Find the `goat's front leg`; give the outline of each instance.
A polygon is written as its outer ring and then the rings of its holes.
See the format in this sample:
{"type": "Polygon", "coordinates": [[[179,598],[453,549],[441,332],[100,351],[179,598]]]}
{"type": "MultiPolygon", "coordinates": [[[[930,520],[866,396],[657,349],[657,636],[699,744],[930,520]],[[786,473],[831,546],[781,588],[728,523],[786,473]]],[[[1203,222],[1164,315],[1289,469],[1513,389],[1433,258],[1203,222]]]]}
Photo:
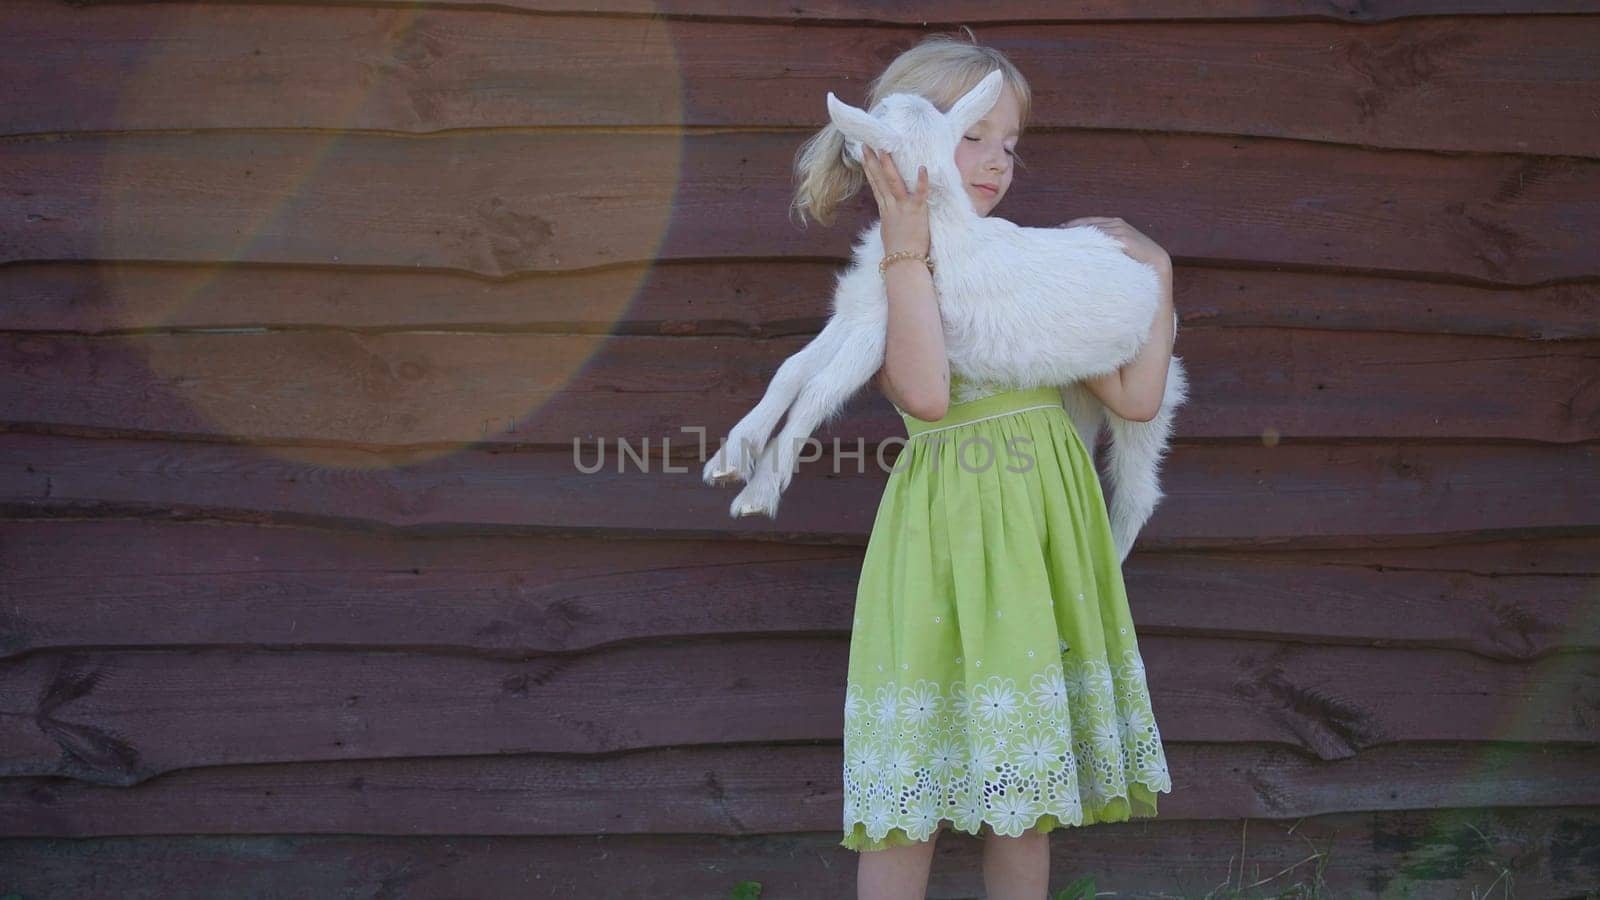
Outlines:
{"type": "Polygon", "coordinates": [[[797,458],[804,443],[824,421],[836,415],[882,365],[884,353],[884,335],[881,329],[868,328],[853,334],[848,346],[841,347],[802,388],[789,412],[783,429],[763,450],[746,486],[734,500],[729,511],[734,517],[759,514],[775,517],[780,497],[792,479],[797,458]]]}
{"type": "Polygon", "coordinates": [[[836,321],[830,321],[807,345],[780,365],[763,397],[754,408],[733,427],[723,445],[703,468],[703,481],[710,485],[721,485],[739,481],[749,481],[757,459],[768,445],[768,436],[806,384],[816,377],[837,350],[843,330],[836,321]]]}

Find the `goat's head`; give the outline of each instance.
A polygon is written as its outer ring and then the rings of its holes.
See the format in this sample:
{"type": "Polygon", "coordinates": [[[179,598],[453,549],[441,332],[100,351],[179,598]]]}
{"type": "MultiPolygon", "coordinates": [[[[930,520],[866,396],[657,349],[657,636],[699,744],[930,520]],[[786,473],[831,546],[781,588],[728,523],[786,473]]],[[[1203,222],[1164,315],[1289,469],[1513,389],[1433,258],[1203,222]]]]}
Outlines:
{"type": "Polygon", "coordinates": [[[845,137],[847,156],[860,163],[863,144],[891,152],[905,184],[914,191],[919,166],[927,166],[930,182],[930,204],[956,202],[973,209],[955,162],[956,148],[967,130],[990,110],[999,99],[1003,88],[1003,72],[996,68],[942,114],[929,100],[916,94],[896,93],[883,98],[869,113],[838,100],[831,91],[826,95],[830,118],[845,137]]]}

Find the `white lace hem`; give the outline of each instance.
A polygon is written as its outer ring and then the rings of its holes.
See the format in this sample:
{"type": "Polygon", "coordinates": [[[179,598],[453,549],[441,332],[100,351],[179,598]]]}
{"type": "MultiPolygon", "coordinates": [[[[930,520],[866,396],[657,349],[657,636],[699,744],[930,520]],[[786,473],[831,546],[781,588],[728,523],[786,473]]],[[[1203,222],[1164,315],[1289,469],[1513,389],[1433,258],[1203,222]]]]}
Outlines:
{"type": "Polygon", "coordinates": [[[862,824],[870,841],[878,842],[897,826],[915,840],[925,840],[944,819],[960,830],[976,834],[983,823],[1001,835],[1018,836],[1046,813],[1066,824],[1083,825],[1087,807],[1098,822],[1109,803],[1128,796],[1131,783],[1155,792],[1170,792],[1171,783],[1158,728],[1151,712],[1142,659],[1130,648],[1115,671],[1106,659],[1050,664],[1032,677],[1030,694],[1019,690],[1012,678],[995,675],[968,685],[959,679],[946,686],[923,679],[902,687],[892,680],[879,685],[869,705],[863,685],[847,686],[845,713],[844,827],[847,836],[862,824]]]}

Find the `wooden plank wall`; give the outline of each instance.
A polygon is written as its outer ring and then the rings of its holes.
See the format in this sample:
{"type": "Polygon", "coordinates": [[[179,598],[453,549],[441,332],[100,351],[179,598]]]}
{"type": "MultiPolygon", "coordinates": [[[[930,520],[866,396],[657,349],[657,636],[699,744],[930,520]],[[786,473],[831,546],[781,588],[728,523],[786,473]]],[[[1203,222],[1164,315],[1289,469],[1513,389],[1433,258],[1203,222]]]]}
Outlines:
{"type": "MultiPolygon", "coordinates": [[[[97,3],[12,0],[0,12],[0,506],[0,896],[720,897],[748,878],[772,898],[853,896],[856,856],[840,847],[842,690],[856,577],[884,473],[806,466],[774,521],[729,519],[731,492],[702,486],[693,426],[720,437],[822,323],[833,275],[873,207],[864,193],[832,230],[787,221],[792,152],[823,119],[826,90],[860,103],[865,82],[922,33],[966,23],[1017,61],[1036,89],[1028,163],[999,214],[1036,226],[1084,215],[1121,215],[1171,252],[1193,395],[1165,474],[1168,497],[1125,568],[1175,784],[1157,820],[1056,833],[1053,881],[1089,874],[1120,896],[1197,896],[1230,884],[1254,896],[1319,885],[1325,896],[1574,896],[1600,881],[1600,119],[1600,3],[1429,2],[1001,3],[430,2],[97,3]],[[602,437],[651,447],[650,468],[578,473],[572,447],[602,437]]],[[[979,897],[978,841],[942,840],[930,896],[979,897]]],[[[866,391],[827,433],[877,442],[903,433],[887,401],[866,391]]]]}

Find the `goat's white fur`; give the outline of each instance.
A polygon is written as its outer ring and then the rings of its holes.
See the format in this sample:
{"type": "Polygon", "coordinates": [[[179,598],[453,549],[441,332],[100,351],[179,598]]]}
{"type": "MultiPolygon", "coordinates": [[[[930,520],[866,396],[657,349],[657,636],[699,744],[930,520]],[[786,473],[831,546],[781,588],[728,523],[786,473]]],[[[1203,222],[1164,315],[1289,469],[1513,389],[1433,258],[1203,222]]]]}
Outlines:
{"type": "MultiPolygon", "coordinates": [[[[884,98],[870,114],[827,95],[828,114],[846,137],[846,153],[859,161],[862,144],[889,151],[905,183],[915,185],[919,166],[927,167],[930,183],[930,238],[936,265],[934,280],[952,370],[971,380],[1027,387],[1059,386],[1064,409],[1092,455],[1103,422],[1112,436],[1103,478],[1119,561],[1129,555],[1135,538],[1163,496],[1158,479],[1176,408],[1187,400],[1187,379],[1180,359],[1172,356],[1159,413],[1148,422],[1125,419],[1110,411],[1080,382],[1115,370],[1133,360],[1147,340],[1159,305],[1160,282],[1154,269],[1127,256],[1116,239],[1091,225],[1068,228],[1025,227],[976,212],[954,160],[957,143],[1000,97],[1003,75],[996,69],[944,113],[920,95],[897,94],[884,98]]],[[[878,220],[858,234],[849,268],[837,276],[830,319],[817,336],[780,366],[763,398],[733,429],[702,472],[706,483],[747,482],[730,507],[731,516],[765,514],[775,518],[780,496],[790,483],[801,447],[817,427],[835,416],[884,363],[888,296],[877,266],[884,253],[878,220]],[[771,441],[767,437],[787,411],[785,426],[771,441]]]]}

